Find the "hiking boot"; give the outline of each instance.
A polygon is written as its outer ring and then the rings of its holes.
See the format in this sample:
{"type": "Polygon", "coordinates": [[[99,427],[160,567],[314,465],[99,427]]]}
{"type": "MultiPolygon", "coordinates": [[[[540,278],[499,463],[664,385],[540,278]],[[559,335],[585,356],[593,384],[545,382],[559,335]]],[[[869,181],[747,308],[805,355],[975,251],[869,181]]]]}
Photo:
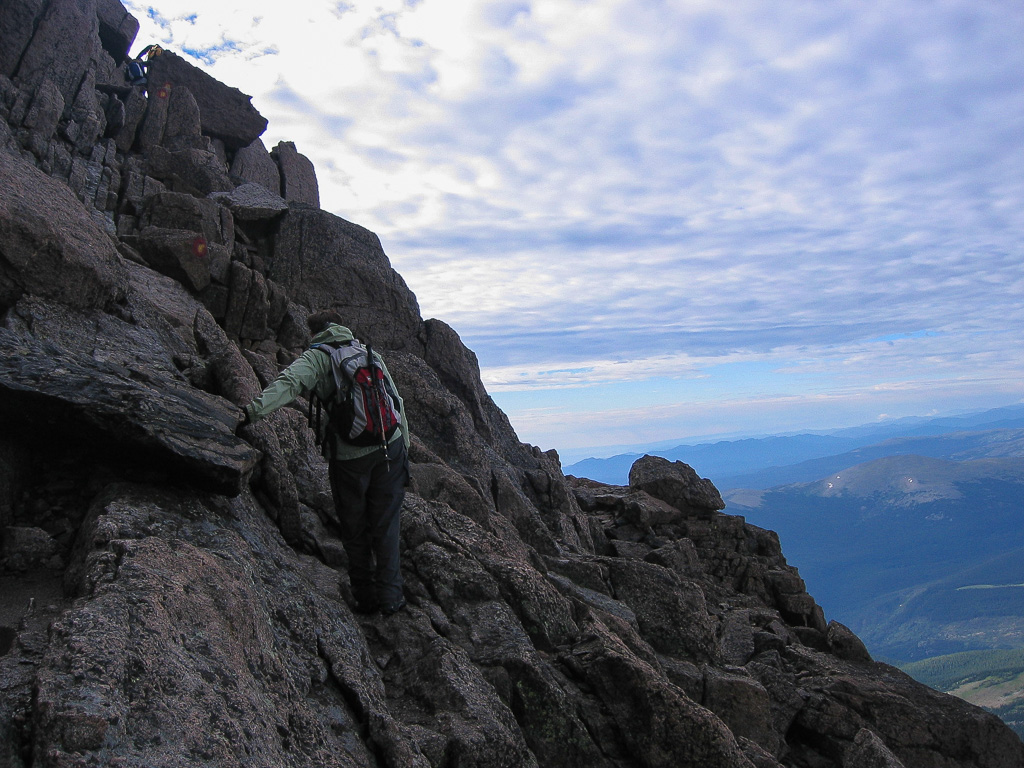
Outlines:
{"type": "Polygon", "coordinates": [[[353,612],[357,614],[368,615],[377,612],[379,607],[378,602],[374,599],[370,599],[368,600],[355,600],[354,604],[352,608],[353,612]]]}
{"type": "Polygon", "coordinates": [[[398,601],[381,606],[380,611],[383,616],[390,616],[400,611],[406,607],[407,603],[406,599],[402,596],[398,601]]]}
{"type": "Polygon", "coordinates": [[[352,607],[353,613],[367,615],[375,613],[380,607],[379,602],[372,589],[360,588],[356,587],[352,592],[352,607]]]}

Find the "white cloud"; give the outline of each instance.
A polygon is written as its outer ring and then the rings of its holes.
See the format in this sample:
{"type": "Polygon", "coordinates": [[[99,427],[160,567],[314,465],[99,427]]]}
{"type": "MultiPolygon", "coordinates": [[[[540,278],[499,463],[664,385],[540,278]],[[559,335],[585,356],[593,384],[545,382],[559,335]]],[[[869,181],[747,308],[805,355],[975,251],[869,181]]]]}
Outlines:
{"type": "Polygon", "coordinates": [[[153,39],[207,57],[209,72],[244,91],[271,122],[265,141],[292,140],[316,165],[324,207],[379,233],[393,262],[417,294],[424,312],[450,322],[476,350],[495,389],[537,378],[543,387],[614,386],[620,370],[606,340],[612,333],[657,375],[688,381],[699,371],[723,390],[747,385],[730,373],[743,364],[775,365],[784,379],[818,377],[837,389],[856,370],[857,387],[896,376],[930,382],[933,368],[1003,394],[1019,346],[1024,282],[1020,241],[1024,225],[1024,90],[1024,10],[971,0],[830,2],[595,0],[383,0],[197,3],[193,0],[159,2],[160,27],[148,17],[143,3],[127,2],[143,25],[138,47],[153,39]],[[887,345],[871,339],[924,331],[937,334],[887,345]]]}

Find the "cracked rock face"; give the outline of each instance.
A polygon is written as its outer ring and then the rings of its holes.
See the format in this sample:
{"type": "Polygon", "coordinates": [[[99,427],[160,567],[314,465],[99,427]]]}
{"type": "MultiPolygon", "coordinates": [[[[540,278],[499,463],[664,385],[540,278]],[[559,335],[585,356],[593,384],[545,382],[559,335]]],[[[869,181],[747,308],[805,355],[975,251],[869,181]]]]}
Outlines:
{"type": "Polygon", "coordinates": [[[443,321],[426,319],[372,232],[319,209],[314,170],[288,141],[268,152],[259,138],[265,125],[244,95],[207,77],[171,51],[158,59],[166,81],[146,94],[125,84],[122,65],[138,25],[116,0],[13,0],[0,5],[0,589],[0,766],[379,766],[453,767],[534,766],[720,768],[1019,768],[1024,762],[1022,742],[996,718],[874,662],[853,632],[824,616],[772,533],[725,514],[715,485],[686,466],[648,457],[637,462],[627,488],[564,477],[556,454],[523,444],[483,387],[475,356],[443,321]],[[325,466],[307,425],[303,401],[235,434],[239,409],[306,347],[308,313],[331,305],[383,353],[407,404],[412,429],[411,484],[402,515],[402,562],[409,607],[390,618],[355,616],[325,466]],[[47,79],[34,63],[48,57],[63,64],[47,79]]]}

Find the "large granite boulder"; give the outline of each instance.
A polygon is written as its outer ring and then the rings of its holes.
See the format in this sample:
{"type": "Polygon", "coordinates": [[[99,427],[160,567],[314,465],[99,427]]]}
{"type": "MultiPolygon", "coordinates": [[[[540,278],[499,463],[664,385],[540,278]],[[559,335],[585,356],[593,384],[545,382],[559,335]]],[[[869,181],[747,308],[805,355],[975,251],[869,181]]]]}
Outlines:
{"type": "Polygon", "coordinates": [[[296,204],[286,213],[278,226],[267,276],[286,289],[297,302],[313,309],[333,306],[342,312],[355,332],[380,348],[402,349],[416,337],[421,324],[416,299],[399,274],[394,271],[376,236],[364,228],[322,210],[296,204]]]}
{"type": "Polygon", "coordinates": [[[212,193],[212,198],[229,209],[238,220],[245,221],[256,221],[276,218],[288,210],[288,203],[279,195],[268,190],[266,186],[253,182],[245,182],[232,190],[212,193]]]}
{"type": "MultiPolygon", "coordinates": [[[[77,97],[84,73],[95,70],[100,50],[99,28],[96,0],[51,0],[43,5],[42,13],[32,21],[32,33],[20,56],[12,78],[30,88],[49,78],[57,87],[67,104],[71,104],[77,97]]],[[[11,23],[24,23],[32,4],[14,0],[10,13],[14,16],[11,23]]]]}
{"type": "Polygon", "coordinates": [[[15,76],[19,62],[32,37],[39,19],[46,4],[44,0],[5,0],[0,6],[0,74],[11,79],[15,76]]]}
{"type": "Polygon", "coordinates": [[[294,142],[280,142],[270,153],[280,169],[281,183],[281,193],[287,201],[304,203],[316,207],[320,206],[318,184],[313,165],[309,159],[297,152],[294,142]]]}
{"type": "Polygon", "coordinates": [[[96,0],[96,12],[99,23],[98,34],[105,50],[119,63],[127,57],[128,52],[138,33],[140,26],[138,20],[117,0],[96,0]]]}
{"type": "Polygon", "coordinates": [[[256,139],[249,145],[238,149],[235,153],[231,166],[231,174],[242,181],[260,185],[273,195],[280,196],[281,192],[281,174],[277,164],[260,139],[256,139]]]}
{"type": "Polygon", "coordinates": [[[660,457],[647,455],[637,460],[630,469],[629,478],[630,487],[644,491],[674,507],[684,514],[702,517],[708,517],[717,511],[725,508],[725,504],[718,491],[710,480],[700,478],[690,466],[682,462],[672,462],[660,457]]]}
{"type": "Polygon", "coordinates": [[[844,757],[843,768],[905,768],[904,764],[889,750],[878,736],[865,728],[858,733],[853,744],[844,757]]]}
{"type": "Polygon", "coordinates": [[[167,474],[223,494],[238,495],[257,459],[253,448],[233,435],[239,413],[226,402],[176,381],[173,377],[156,377],[153,371],[135,371],[120,364],[109,364],[81,351],[45,343],[0,327],[0,412],[10,436],[17,435],[28,441],[86,442],[95,456],[104,452],[122,461],[139,461],[157,465],[167,474]]]}
{"type": "Polygon", "coordinates": [[[174,279],[196,293],[203,291],[211,283],[211,254],[209,242],[204,236],[193,231],[149,226],[142,229],[139,235],[131,241],[146,264],[155,270],[174,279]]]}
{"type": "Polygon", "coordinates": [[[147,155],[146,168],[148,175],[163,182],[168,188],[201,197],[220,192],[231,190],[233,185],[228,176],[226,166],[214,152],[198,148],[183,148],[172,150],[154,146],[147,155]]]}
{"type": "Polygon", "coordinates": [[[149,61],[148,78],[151,91],[167,86],[173,89],[185,86],[192,94],[200,111],[202,131],[205,135],[221,140],[228,148],[235,149],[247,146],[261,136],[266,128],[267,122],[251,104],[251,98],[237,89],[223,84],[171,51],[165,51],[149,61]]]}
{"type": "Polygon", "coordinates": [[[46,176],[22,159],[0,151],[0,187],[4,192],[0,197],[0,307],[8,307],[24,294],[32,294],[81,308],[107,305],[119,299],[125,290],[125,280],[121,260],[111,239],[81,205],[66,185],[46,176]]]}
{"type": "Polygon", "coordinates": [[[56,132],[60,120],[64,112],[65,102],[64,98],[51,80],[47,78],[42,81],[34,93],[31,103],[23,122],[23,126],[31,131],[32,142],[40,147],[51,140],[56,132]]]}

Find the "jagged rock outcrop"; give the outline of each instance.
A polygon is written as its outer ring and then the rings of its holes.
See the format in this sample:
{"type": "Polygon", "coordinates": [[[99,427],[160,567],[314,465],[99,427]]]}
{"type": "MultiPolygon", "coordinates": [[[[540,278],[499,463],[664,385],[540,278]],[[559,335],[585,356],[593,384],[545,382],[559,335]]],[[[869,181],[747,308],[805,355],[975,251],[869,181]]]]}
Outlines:
{"type": "Polygon", "coordinates": [[[261,140],[257,138],[251,144],[236,151],[230,169],[232,174],[241,181],[260,185],[275,196],[279,196],[281,192],[281,170],[266,148],[261,140]]]}
{"type": "Polygon", "coordinates": [[[994,717],[873,661],[852,631],[827,619],[783,555],[776,535],[722,513],[718,490],[688,467],[643,459],[624,488],[564,477],[556,455],[521,443],[482,385],[475,356],[443,321],[426,320],[373,233],[318,208],[314,171],[287,142],[267,153],[247,97],[196,73],[172,52],[158,58],[169,79],[145,94],[124,84],[123,63],[137,25],[114,0],[13,0],[0,6],[0,549],[0,766],[508,766],[797,768],[1016,768],[1024,763],[1022,742],[994,717]],[[307,427],[302,401],[235,435],[236,410],[305,348],[307,313],[328,304],[347,314],[354,330],[384,351],[413,423],[411,486],[403,512],[402,549],[409,608],[389,618],[354,616],[325,468],[307,427]],[[59,73],[43,77],[33,62],[62,55],[58,26],[79,47],[59,73]]]}
{"type": "Polygon", "coordinates": [[[184,89],[190,93],[195,102],[204,135],[222,141],[228,149],[236,149],[250,145],[262,135],[268,123],[251,104],[251,98],[237,89],[220,82],[171,51],[166,52],[149,60],[147,75],[150,90],[174,93],[184,89]]]}
{"type": "Polygon", "coordinates": [[[721,496],[710,480],[698,477],[695,471],[683,462],[672,462],[661,457],[647,455],[637,460],[632,466],[629,473],[630,486],[644,491],[668,504],[672,508],[679,510],[684,515],[701,517],[708,520],[715,512],[726,508],[721,496]]]}
{"type": "Polygon", "coordinates": [[[127,55],[129,50],[139,31],[139,22],[125,8],[119,0],[97,0],[96,11],[99,26],[98,33],[104,49],[108,51],[118,63],[122,62],[127,55]]]}
{"type": "Polygon", "coordinates": [[[293,142],[281,142],[270,152],[280,170],[281,186],[281,194],[290,202],[300,202],[319,207],[319,190],[314,168],[311,162],[304,156],[298,153],[293,142]]]}

